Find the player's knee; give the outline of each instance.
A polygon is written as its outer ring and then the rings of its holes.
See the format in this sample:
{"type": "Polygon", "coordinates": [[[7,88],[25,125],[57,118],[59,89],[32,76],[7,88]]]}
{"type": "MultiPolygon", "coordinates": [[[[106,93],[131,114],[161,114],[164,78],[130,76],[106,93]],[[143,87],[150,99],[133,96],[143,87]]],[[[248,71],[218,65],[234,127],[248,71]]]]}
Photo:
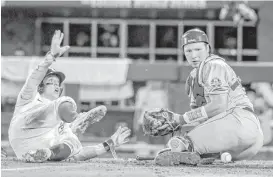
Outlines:
{"type": "Polygon", "coordinates": [[[59,144],[54,146],[50,148],[53,153],[53,154],[50,159],[52,161],[61,161],[66,159],[70,156],[71,152],[71,150],[69,146],[63,143],[64,144],[59,144]]]}
{"type": "Polygon", "coordinates": [[[70,102],[73,110],[77,110],[77,106],[75,100],[74,102],[73,98],[67,96],[63,96],[59,98],[58,98],[56,102],[57,103],[57,107],[59,107],[59,105],[65,102],[70,102]]]}
{"type": "Polygon", "coordinates": [[[58,112],[60,119],[64,121],[65,122],[69,123],[75,120],[78,114],[76,111],[75,106],[73,105],[74,104],[68,101],[66,101],[61,103],[60,104],[58,108],[58,112]]]}

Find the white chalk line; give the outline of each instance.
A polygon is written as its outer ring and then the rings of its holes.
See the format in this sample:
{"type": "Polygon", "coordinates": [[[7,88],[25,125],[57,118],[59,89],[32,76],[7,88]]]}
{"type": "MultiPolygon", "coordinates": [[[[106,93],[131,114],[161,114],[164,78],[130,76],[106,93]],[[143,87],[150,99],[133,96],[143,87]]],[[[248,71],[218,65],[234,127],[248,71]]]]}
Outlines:
{"type": "MultiPolygon", "coordinates": [[[[8,171],[6,172],[11,171],[15,171],[22,170],[20,171],[24,170],[22,171],[27,170],[36,170],[49,168],[53,167],[54,168],[63,168],[61,167],[66,168],[73,168],[73,167],[75,168],[79,166],[79,164],[75,165],[71,166],[73,165],[67,166],[44,166],[34,167],[30,167],[14,168],[9,168],[3,169],[2,167],[1,171],[3,172],[4,171],[8,171]]],[[[84,165],[83,163],[82,165],[84,165]]]]}

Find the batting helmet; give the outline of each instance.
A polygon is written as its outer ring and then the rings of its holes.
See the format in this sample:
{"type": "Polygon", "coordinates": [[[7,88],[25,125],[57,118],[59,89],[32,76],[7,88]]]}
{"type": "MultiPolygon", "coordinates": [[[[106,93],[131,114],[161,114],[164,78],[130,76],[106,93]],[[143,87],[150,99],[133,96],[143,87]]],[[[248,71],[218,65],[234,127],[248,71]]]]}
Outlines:
{"type": "Polygon", "coordinates": [[[45,76],[42,81],[39,85],[38,88],[38,92],[41,93],[43,92],[44,85],[43,80],[47,77],[51,75],[54,75],[58,77],[60,81],[60,86],[65,79],[65,74],[61,72],[59,72],[52,68],[49,68],[45,76]]]}
{"type": "Polygon", "coordinates": [[[205,32],[199,29],[195,28],[195,29],[188,30],[188,31],[184,33],[181,39],[182,48],[187,44],[199,42],[203,42],[209,44],[209,41],[207,36],[205,32]]]}
{"type": "Polygon", "coordinates": [[[60,85],[65,79],[65,74],[61,72],[59,72],[52,68],[49,68],[44,78],[51,75],[55,75],[59,78],[60,82],[60,85]]]}

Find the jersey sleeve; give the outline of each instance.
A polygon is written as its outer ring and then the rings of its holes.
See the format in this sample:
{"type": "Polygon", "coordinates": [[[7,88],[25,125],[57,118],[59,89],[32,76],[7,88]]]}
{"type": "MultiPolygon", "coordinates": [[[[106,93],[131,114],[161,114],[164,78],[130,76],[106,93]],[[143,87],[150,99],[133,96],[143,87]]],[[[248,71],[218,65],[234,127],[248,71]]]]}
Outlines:
{"type": "Polygon", "coordinates": [[[203,80],[204,88],[209,95],[222,94],[226,93],[229,91],[228,70],[228,66],[224,61],[220,60],[212,60],[205,64],[203,69],[202,72],[202,76],[203,80]]]}
{"type": "Polygon", "coordinates": [[[16,107],[25,105],[26,104],[32,101],[35,97],[37,93],[37,88],[40,83],[43,79],[46,74],[47,71],[50,64],[49,65],[46,61],[42,61],[30,74],[27,79],[25,83],[18,96],[17,100],[16,107]]]}

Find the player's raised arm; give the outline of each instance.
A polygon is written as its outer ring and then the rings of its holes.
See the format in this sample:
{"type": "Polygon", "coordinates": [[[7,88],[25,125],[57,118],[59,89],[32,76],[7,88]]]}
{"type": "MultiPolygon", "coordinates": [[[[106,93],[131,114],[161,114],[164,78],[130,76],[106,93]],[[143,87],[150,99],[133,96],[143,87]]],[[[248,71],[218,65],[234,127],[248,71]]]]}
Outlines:
{"type": "Polygon", "coordinates": [[[60,45],[63,39],[63,34],[60,30],[56,30],[52,38],[50,51],[47,53],[44,60],[38,64],[38,66],[31,72],[26,81],[18,96],[17,100],[16,107],[21,106],[27,104],[32,101],[35,97],[37,93],[37,88],[45,76],[47,71],[49,67],[56,59],[56,58],[60,56],[70,48],[69,46],[60,47],[60,45]]]}

